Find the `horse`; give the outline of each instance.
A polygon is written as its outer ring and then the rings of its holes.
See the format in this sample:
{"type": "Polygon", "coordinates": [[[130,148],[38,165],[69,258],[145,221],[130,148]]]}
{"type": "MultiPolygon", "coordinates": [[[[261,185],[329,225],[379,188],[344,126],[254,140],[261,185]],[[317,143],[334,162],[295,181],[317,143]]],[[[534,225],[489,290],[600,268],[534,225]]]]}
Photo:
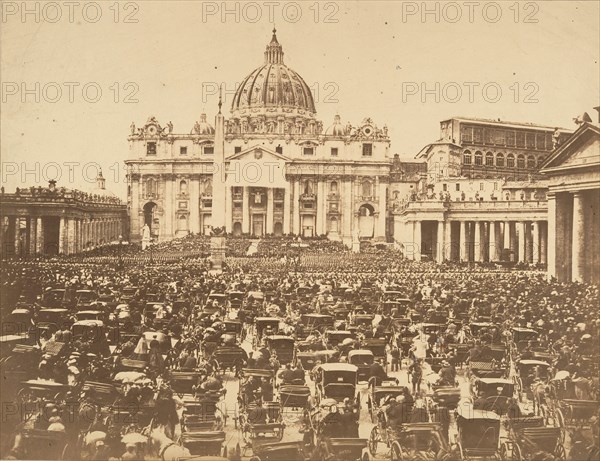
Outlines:
{"type": "Polygon", "coordinates": [[[546,397],[550,392],[550,388],[547,383],[540,381],[534,381],[530,386],[532,393],[533,411],[535,415],[541,414],[541,405],[546,403],[546,397]],[[535,410],[537,406],[537,411],[535,410]]]}
{"type": "Polygon", "coordinates": [[[148,443],[149,449],[155,453],[157,457],[163,461],[176,461],[182,458],[192,456],[188,449],[175,442],[166,435],[164,431],[164,427],[155,427],[150,433],[148,437],[148,443]]]}

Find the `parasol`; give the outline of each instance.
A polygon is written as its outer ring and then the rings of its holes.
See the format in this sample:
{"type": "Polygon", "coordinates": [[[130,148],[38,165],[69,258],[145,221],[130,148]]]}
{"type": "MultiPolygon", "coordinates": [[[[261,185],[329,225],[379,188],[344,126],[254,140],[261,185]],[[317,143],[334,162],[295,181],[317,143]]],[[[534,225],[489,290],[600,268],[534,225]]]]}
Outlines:
{"type": "Polygon", "coordinates": [[[140,443],[146,443],[148,439],[143,435],[139,433],[135,432],[134,432],[126,434],[122,437],[121,442],[125,444],[131,443],[135,444],[140,443]]]}
{"type": "Polygon", "coordinates": [[[101,431],[95,431],[88,433],[85,437],[85,443],[89,445],[95,444],[97,441],[105,439],[107,435],[105,432],[101,431]]]}

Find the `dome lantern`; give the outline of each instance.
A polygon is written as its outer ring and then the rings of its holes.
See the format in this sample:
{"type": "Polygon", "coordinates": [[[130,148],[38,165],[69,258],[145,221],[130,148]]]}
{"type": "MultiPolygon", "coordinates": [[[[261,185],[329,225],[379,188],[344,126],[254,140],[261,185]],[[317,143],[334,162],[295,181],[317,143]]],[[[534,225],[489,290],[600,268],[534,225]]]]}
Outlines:
{"type": "Polygon", "coordinates": [[[283,52],[282,47],[279,43],[276,36],[276,30],[274,27],[273,31],[273,35],[270,43],[267,45],[265,53],[265,64],[283,64],[283,52]]]}

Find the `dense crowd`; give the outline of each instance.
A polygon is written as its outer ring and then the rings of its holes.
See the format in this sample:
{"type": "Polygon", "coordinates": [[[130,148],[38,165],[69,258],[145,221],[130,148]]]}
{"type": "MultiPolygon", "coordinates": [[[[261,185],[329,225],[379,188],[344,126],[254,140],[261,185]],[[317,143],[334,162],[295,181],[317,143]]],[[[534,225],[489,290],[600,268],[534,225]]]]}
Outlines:
{"type": "MultiPolygon", "coordinates": [[[[573,377],[587,380],[594,393],[598,386],[598,363],[588,361],[599,351],[600,319],[597,309],[600,298],[598,286],[547,281],[545,273],[481,266],[408,261],[398,258],[394,250],[374,249],[368,253],[343,252],[339,243],[317,240],[302,240],[303,246],[292,246],[298,239],[270,237],[257,246],[261,258],[241,257],[246,239],[228,239],[237,257],[228,258],[225,273],[211,273],[209,260],[199,257],[170,263],[160,262],[161,253],[187,255],[205,247],[209,238],[195,236],[154,246],[156,259],[152,264],[133,264],[112,259],[112,263],[98,264],[91,258],[78,260],[14,261],[1,265],[3,335],[27,336],[30,340],[27,358],[11,365],[16,376],[62,386],[67,392],[57,401],[43,393],[31,398],[44,406],[27,421],[12,419],[15,431],[8,440],[3,427],[2,456],[27,460],[27,443],[13,436],[29,424],[39,430],[61,432],[79,450],[76,456],[88,459],[141,459],[141,443],[121,443],[122,433],[111,433],[116,426],[100,412],[97,390],[86,388],[85,382],[113,382],[122,370],[123,359],[143,362],[139,378],[123,384],[119,405],[134,404],[148,409],[151,421],[164,427],[167,440],[175,440],[182,427],[181,409],[184,404],[175,391],[170,372],[192,370],[199,376],[193,391],[198,395],[222,395],[224,382],[211,355],[217,344],[233,344],[223,326],[234,312],[212,295],[239,292],[245,297],[237,318],[250,326],[256,316],[277,316],[282,323],[271,332],[304,338],[300,320],[304,313],[332,314],[354,298],[353,313],[337,327],[341,330],[350,326],[355,314],[380,312],[380,295],[388,290],[398,290],[413,303],[407,315],[426,320],[437,313],[448,319],[448,331],[428,336],[422,357],[439,355],[449,359],[439,375],[453,385],[456,374],[451,354],[445,355],[444,344],[455,342],[470,321],[485,317],[495,328],[466,336],[473,351],[519,327],[538,331],[538,342],[555,354],[552,365],[556,371],[566,371],[573,377]],[[73,326],[80,310],[100,311],[112,349],[77,333],[73,326]],[[59,325],[42,327],[41,312],[50,307],[65,308],[59,325]],[[166,355],[161,353],[162,335],[178,342],[166,355]],[[20,310],[30,312],[29,322],[13,314],[20,310]],[[89,444],[85,438],[96,432],[105,435],[89,444]],[[254,297],[256,292],[265,294],[265,301],[254,297]],[[73,417],[67,417],[66,408],[73,408],[73,417]],[[62,299],[51,298],[58,289],[62,299]],[[93,294],[89,300],[84,299],[87,290],[93,294]]],[[[280,368],[290,376],[299,371],[296,365],[284,363],[258,343],[236,368],[237,377],[241,368],[280,368]]],[[[404,352],[392,342],[389,352],[397,370],[401,359],[408,360],[413,392],[402,399],[421,400],[420,346],[404,352]]],[[[259,410],[250,416],[260,421],[266,413],[261,404],[269,399],[269,383],[259,377],[244,389],[250,399],[259,394],[259,410]]],[[[2,389],[15,399],[22,381],[12,382],[2,368],[6,386],[2,389]]],[[[359,328],[360,337],[376,336],[377,330],[359,328]]],[[[244,334],[258,335],[258,330],[244,326],[244,334]]],[[[373,378],[382,373],[375,363],[370,372],[373,378]]],[[[309,342],[320,336],[318,331],[305,339],[309,342]]],[[[395,333],[399,342],[406,329],[395,333]]],[[[3,359],[11,355],[10,349],[3,350],[3,359]]]]}

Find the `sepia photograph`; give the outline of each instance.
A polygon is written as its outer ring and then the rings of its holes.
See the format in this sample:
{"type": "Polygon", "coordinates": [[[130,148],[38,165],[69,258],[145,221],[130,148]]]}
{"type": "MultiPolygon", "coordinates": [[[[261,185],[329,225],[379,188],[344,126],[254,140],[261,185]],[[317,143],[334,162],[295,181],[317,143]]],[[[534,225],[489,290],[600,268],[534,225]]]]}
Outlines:
{"type": "Polygon", "coordinates": [[[0,1],[0,460],[133,461],[600,461],[600,0],[403,1],[395,0],[201,1],[197,0],[0,1]]]}

